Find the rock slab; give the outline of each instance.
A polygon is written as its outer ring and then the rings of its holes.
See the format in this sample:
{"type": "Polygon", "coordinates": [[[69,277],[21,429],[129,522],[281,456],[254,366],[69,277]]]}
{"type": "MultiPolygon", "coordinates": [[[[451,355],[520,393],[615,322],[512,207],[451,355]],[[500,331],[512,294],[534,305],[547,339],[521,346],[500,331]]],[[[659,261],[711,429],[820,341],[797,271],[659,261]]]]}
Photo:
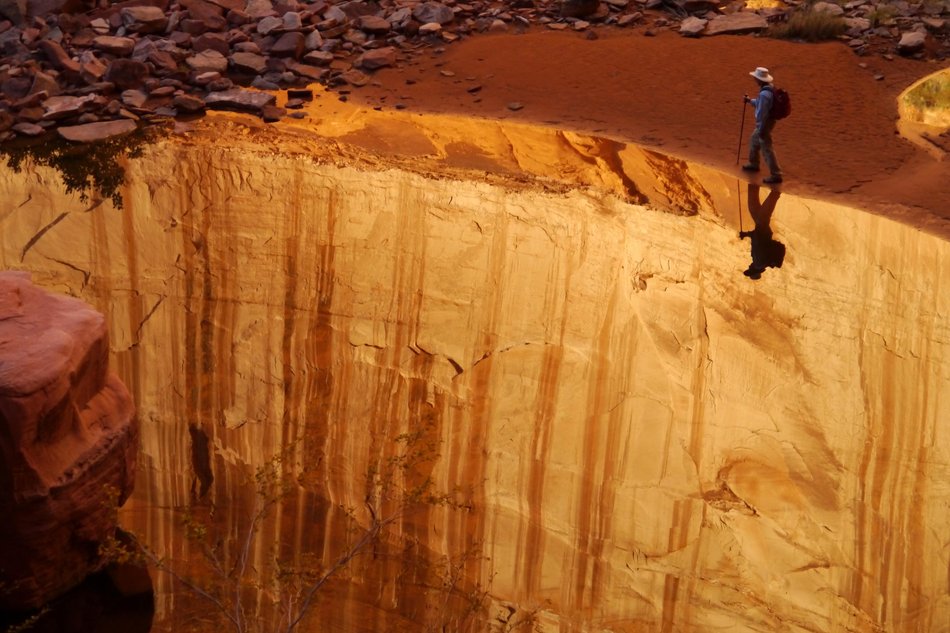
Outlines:
{"type": "Polygon", "coordinates": [[[0,454],[0,516],[0,584],[9,589],[0,593],[0,608],[16,609],[36,608],[70,588],[106,563],[99,554],[99,544],[115,533],[115,506],[124,502],[133,489],[138,429],[130,393],[108,367],[109,347],[105,318],[81,300],[48,292],[32,284],[28,273],[0,271],[0,454]]]}

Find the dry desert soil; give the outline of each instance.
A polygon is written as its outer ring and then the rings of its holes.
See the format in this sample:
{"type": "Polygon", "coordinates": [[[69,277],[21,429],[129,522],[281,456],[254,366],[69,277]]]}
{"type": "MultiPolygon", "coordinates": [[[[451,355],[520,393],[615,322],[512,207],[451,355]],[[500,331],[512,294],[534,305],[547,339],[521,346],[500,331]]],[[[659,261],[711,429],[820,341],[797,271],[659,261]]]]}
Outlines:
{"type": "Polygon", "coordinates": [[[400,67],[380,70],[368,86],[353,89],[350,99],[378,108],[402,107],[412,112],[437,112],[522,121],[587,132],[642,145],[740,174],[736,161],[742,115],[746,114],[742,145],[743,163],[752,123],[751,106],[744,111],[742,95],[757,89],[748,73],[757,66],[768,66],[779,85],[792,94],[793,114],[779,123],[774,134],[776,151],[785,175],[782,191],[840,201],[901,219],[940,234],[950,235],[950,161],[935,157],[898,134],[897,96],[916,80],[946,67],[948,62],[927,62],[882,55],[857,56],[843,43],[806,44],[753,36],[722,36],[692,39],[667,31],[649,37],[641,32],[600,30],[595,39],[584,33],[556,32],[540,28],[521,34],[485,34],[445,47],[423,51],[400,67]],[[514,111],[508,106],[513,102],[524,106],[514,111]]]}

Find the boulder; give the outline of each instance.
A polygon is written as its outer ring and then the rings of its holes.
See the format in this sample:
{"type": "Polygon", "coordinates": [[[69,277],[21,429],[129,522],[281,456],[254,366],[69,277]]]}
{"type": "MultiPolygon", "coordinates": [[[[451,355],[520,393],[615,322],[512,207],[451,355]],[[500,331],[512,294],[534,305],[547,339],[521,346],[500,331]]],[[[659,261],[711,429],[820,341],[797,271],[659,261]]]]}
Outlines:
{"type": "Polygon", "coordinates": [[[45,110],[42,120],[55,120],[62,119],[81,114],[96,98],[96,94],[90,94],[82,97],[70,96],[54,96],[47,99],[42,104],[45,110]]]}
{"type": "Polygon", "coordinates": [[[765,17],[754,13],[744,12],[718,16],[709,21],[703,34],[708,36],[728,34],[739,34],[759,32],[767,28],[768,24],[765,17]]]}
{"type": "Polygon", "coordinates": [[[149,74],[147,65],[143,62],[127,59],[115,59],[109,63],[107,71],[105,76],[105,80],[110,82],[120,89],[140,88],[149,74]]]}
{"type": "Polygon", "coordinates": [[[199,73],[214,71],[222,73],[226,72],[228,64],[227,58],[217,51],[208,49],[200,52],[193,56],[189,57],[185,60],[187,65],[195,71],[199,73]]]}
{"type": "Polygon", "coordinates": [[[303,34],[295,31],[285,33],[278,38],[269,51],[272,55],[280,57],[292,57],[298,60],[304,52],[305,48],[305,38],[303,34]]]}
{"type": "Polygon", "coordinates": [[[303,26],[303,22],[300,13],[296,12],[287,12],[282,17],[283,28],[286,30],[300,30],[303,26]]]}
{"type": "Polygon", "coordinates": [[[122,22],[128,32],[144,34],[163,33],[168,25],[168,18],[160,8],[153,6],[133,6],[122,8],[120,12],[122,22]]]}
{"type": "Polygon", "coordinates": [[[320,81],[326,78],[329,73],[328,69],[300,63],[292,62],[286,68],[296,75],[306,80],[313,81],[320,81]]]}
{"type": "Polygon", "coordinates": [[[214,50],[226,56],[230,53],[230,47],[228,43],[226,35],[219,33],[205,33],[193,39],[192,47],[195,52],[200,52],[206,50],[214,50]]]}
{"type": "Polygon", "coordinates": [[[0,0],[0,17],[8,19],[15,25],[24,25],[27,15],[27,4],[26,0],[0,0]]]}
{"type": "Polygon", "coordinates": [[[44,92],[46,96],[53,96],[61,93],[62,89],[54,76],[37,70],[33,75],[33,81],[29,93],[31,95],[36,95],[44,92]]]}
{"type": "Polygon", "coordinates": [[[910,31],[903,34],[900,39],[897,46],[898,52],[903,55],[913,54],[923,49],[926,43],[927,35],[926,31],[910,31]]]}
{"type": "Polygon", "coordinates": [[[77,13],[85,10],[86,8],[83,0],[26,0],[27,14],[27,18],[44,17],[52,14],[65,13],[77,13]]]}
{"type": "Polygon", "coordinates": [[[395,65],[396,61],[396,52],[394,48],[390,46],[367,51],[356,60],[355,65],[360,68],[371,71],[381,68],[395,65]]]}
{"type": "Polygon", "coordinates": [[[684,36],[689,37],[698,37],[704,30],[708,22],[708,20],[695,17],[688,17],[681,22],[679,28],[679,33],[684,36]]]}
{"type": "MultiPolygon", "coordinates": [[[[12,130],[21,136],[34,137],[39,136],[45,133],[45,128],[30,122],[23,121],[12,126],[12,130]]],[[[0,595],[0,605],[3,605],[3,597],[0,595]]],[[[2,534],[4,530],[0,529],[0,534],[2,534]]],[[[2,559],[2,553],[0,553],[0,559],[2,559]]]]}
{"type": "Polygon", "coordinates": [[[231,110],[259,114],[263,107],[275,103],[276,99],[274,95],[263,92],[235,88],[229,90],[209,93],[205,100],[206,106],[211,109],[220,110],[231,110]]]}
{"type": "Polygon", "coordinates": [[[333,53],[322,51],[313,51],[308,53],[304,56],[303,61],[309,64],[313,64],[319,66],[327,66],[333,62],[335,58],[333,53]]]}
{"type": "Polygon", "coordinates": [[[367,15],[359,18],[358,23],[358,28],[365,32],[373,34],[384,34],[389,32],[392,26],[388,19],[372,15],[367,15]]]}
{"type": "Polygon", "coordinates": [[[581,18],[593,15],[599,10],[600,6],[599,0],[560,0],[560,7],[559,12],[562,17],[568,17],[581,18]]]}
{"type": "Polygon", "coordinates": [[[262,74],[267,69],[267,59],[263,56],[257,54],[246,52],[236,52],[230,56],[230,61],[232,66],[235,71],[241,73],[262,74]]]}
{"type": "Polygon", "coordinates": [[[38,46],[43,52],[52,65],[59,70],[74,73],[78,73],[80,69],[80,64],[69,56],[58,42],[47,39],[39,41],[38,46]]]}
{"type": "Polygon", "coordinates": [[[180,111],[191,113],[198,112],[205,109],[205,101],[198,97],[190,95],[178,95],[173,100],[173,105],[180,111]]]}
{"type": "Polygon", "coordinates": [[[136,108],[142,108],[149,97],[141,90],[130,89],[122,92],[120,96],[121,101],[124,105],[136,108]]]}
{"type": "Polygon", "coordinates": [[[812,11],[818,13],[824,13],[833,16],[844,16],[844,9],[841,5],[834,3],[821,1],[823,2],[817,2],[812,5],[812,11]]]}
{"type": "Polygon", "coordinates": [[[130,55],[133,51],[135,46],[135,40],[127,37],[120,37],[114,36],[102,35],[94,38],[93,43],[93,48],[118,56],[122,57],[130,55]]]}
{"type": "Polygon", "coordinates": [[[221,17],[225,14],[223,8],[213,3],[202,0],[181,0],[180,5],[187,10],[190,18],[193,19],[203,21],[221,17]]]}
{"type": "Polygon", "coordinates": [[[271,0],[248,0],[243,10],[253,19],[258,19],[276,15],[271,0]]]}
{"type": "Polygon", "coordinates": [[[99,553],[99,545],[116,532],[115,508],[127,499],[133,488],[137,447],[137,426],[130,394],[108,367],[109,343],[104,317],[79,299],[49,293],[32,284],[27,273],[0,272],[0,454],[0,514],[0,579],[6,590],[0,593],[0,608],[19,609],[38,607],[73,586],[107,563],[99,553]]]}
{"type": "Polygon", "coordinates": [[[56,130],[60,136],[69,141],[85,143],[99,141],[123,135],[133,131],[136,127],[136,122],[128,119],[119,119],[119,120],[90,123],[82,125],[61,127],[56,130]]]}
{"type": "Polygon", "coordinates": [[[421,3],[412,11],[412,17],[422,24],[435,22],[444,25],[453,21],[455,16],[451,8],[438,2],[432,2],[431,1],[421,3]]]}
{"type": "Polygon", "coordinates": [[[256,24],[256,31],[262,35],[267,35],[273,32],[284,28],[284,23],[282,19],[272,16],[268,16],[263,18],[256,24]]]}
{"type": "Polygon", "coordinates": [[[352,69],[345,72],[341,73],[340,78],[348,84],[357,87],[362,87],[369,83],[370,77],[362,71],[356,69],[352,69]]]}
{"type": "Polygon", "coordinates": [[[103,62],[98,59],[92,51],[84,51],[80,57],[80,74],[84,81],[89,84],[100,82],[107,72],[107,67],[103,62]]]}

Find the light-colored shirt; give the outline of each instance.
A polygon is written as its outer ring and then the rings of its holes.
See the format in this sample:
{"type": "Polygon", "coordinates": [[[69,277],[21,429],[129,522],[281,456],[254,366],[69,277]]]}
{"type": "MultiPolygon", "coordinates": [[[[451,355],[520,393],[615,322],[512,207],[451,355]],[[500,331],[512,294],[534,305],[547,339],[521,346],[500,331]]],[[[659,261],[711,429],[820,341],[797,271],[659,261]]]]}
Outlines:
{"type": "Polygon", "coordinates": [[[754,111],[757,129],[761,129],[770,118],[773,100],[773,90],[771,84],[761,87],[758,97],[750,100],[755,107],[754,111]]]}

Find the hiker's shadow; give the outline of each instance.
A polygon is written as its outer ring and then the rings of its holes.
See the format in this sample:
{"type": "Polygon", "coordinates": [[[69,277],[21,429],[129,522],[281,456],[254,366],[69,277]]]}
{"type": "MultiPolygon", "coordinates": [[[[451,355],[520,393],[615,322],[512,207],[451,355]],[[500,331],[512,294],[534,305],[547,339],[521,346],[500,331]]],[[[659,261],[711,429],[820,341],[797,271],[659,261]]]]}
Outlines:
{"type": "Polygon", "coordinates": [[[785,245],[773,239],[770,221],[781,193],[773,188],[763,203],[759,201],[760,187],[756,184],[749,183],[748,188],[748,208],[754,222],[754,229],[750,231],[742,231],[740,226],[739,238],[749,237],[751,241],[751,265],[742,273],[752,279],[759,279],[767,267],[780,268],[783,264],[785,253],[785,245]]]}

